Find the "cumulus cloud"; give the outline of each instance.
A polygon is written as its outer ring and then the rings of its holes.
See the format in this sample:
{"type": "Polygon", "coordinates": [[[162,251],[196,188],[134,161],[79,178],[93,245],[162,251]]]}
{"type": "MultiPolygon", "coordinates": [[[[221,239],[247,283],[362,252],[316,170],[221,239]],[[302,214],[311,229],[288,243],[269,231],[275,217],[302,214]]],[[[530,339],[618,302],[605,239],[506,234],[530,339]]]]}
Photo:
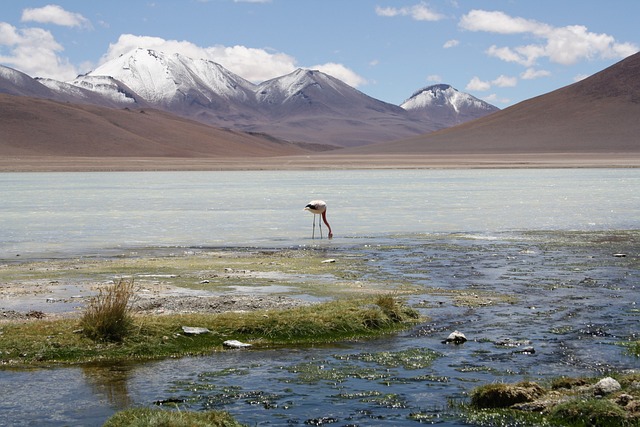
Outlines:
{"type": "Polygon", "coordinates": [[[335,63],[328,63],[324,64],[318,65],[308,68],[320,70],[322,72],[330,75],[344,82],[353,87],[361,86],[368,83],[368,81],[353,71],[341,64],[335,63]]]}
{"type": "Polygon", "coordinates": [[[53,24],[68,27],[91,28],[91,24],[90,21],[80,14],[67,11],[58,5],[48,5],[38,8],[28,8],[23,10],[21,21],[24,22],[35,22],[45,24],[53,24]]]}
{"type": "Polygon", "coordinates": [[[525,72],[521,73],[520,77],[525,80],[530,80],[550,76],[551,74],[549,71],[545,70],[537,70],[532,68],[528,68],[525,72]]]}
{"type": "Polygon", "coordinates": [[[448,49],[459,45],[459,40],[453,39],[451,40],[449,40],[444,43],[443,48],[448,49]]]}
{"type": "Polygon", "coordinates": [[[493,86],[504,87],[515,87],[517,84],[517,78],[515,77],[511,77],[503,75],[500,75],[499,77],[495,79],[491,82],[493,86]]]}
{"type": "Polygon", "coordinates": [[[471,79],[471,81],[466,85],[465,89],[467,90],[476,91],[485,91],[490,90],[491,86],[490,82],[484,81],[482,81],[479,77],[475,76],[471,79]]]}
{"type": "Polygon", "coordinates": [[[47,77],[62,80],[69,80],[77,75],[77,68],[59,56],[59,52],[63,51],[63,47],[58,43],[49,31],[38,28],[27,28],[19,29],[5,22],[0,22],[0,47],[5,47],[9,54],[0,55],[0,62],[34,77],[47,77]]]}
{"type": "Polygon", "coordinates": [[[500,11],[472,10],[461,18],[459,22],[460,28],[470,31],[481,31],[507,35],[520,34],[536,39],[541,39],[540,43],[518,46],[514,48],[491,46],[486,53],[507,62],[513,62],[528,67],[535,65],[540,58],[547,58],[552,62],[564,65],[571,65],[583,60],[602,59],[617,59],[626,57],[638,51],[638,46],[631,43],[621,43],[616,41],[614,37],[607,34],[590,32],[585,26],[576,25],[561,27],[556,27],[533,20],[510,16],[500,11]]]}
{"type": "Polygon", "coordinates": [[[383,7],[377,6],[375,10],[378,16],[387,17],[408,16],[417,21],[437,21],[443,19],[444,15],[439,14],[431,9],[424,3],[420,3],[416,5],[398,8],[394,7],[383,7]]]}
{"type": "Polygon", "coordinates": [[[308,67],[297,66],[296,59],[282,52],[272,52],[267,50],[242,46],[227,46],[217,45],[209,47],[202,47],[188,41],[168,40],[159,37],[139,36],[128,34],[122,34],[117,42],[110,44],[107,53],[101,58],[100,63],[104,63],[136,48],[144,48],[156,50],[171,54],[176,53],[198,59],[207,59],[219,64],[236,74],[250,81],[257,83],[287,74],[300,67],[317,69],[338,78],[355,87],[366,83],[365,79],[343,65],[334,63],[330,63],[308,67]]]}
{"type": "Polygon", "coordinates": [[[474,91],[487,91],[494,87],[515,87],[517,84],[517,78],[503,75],[501,75],[495,79],[491,81],[484,81],[475,75],[466,86],[464,89],[474,91]]]}

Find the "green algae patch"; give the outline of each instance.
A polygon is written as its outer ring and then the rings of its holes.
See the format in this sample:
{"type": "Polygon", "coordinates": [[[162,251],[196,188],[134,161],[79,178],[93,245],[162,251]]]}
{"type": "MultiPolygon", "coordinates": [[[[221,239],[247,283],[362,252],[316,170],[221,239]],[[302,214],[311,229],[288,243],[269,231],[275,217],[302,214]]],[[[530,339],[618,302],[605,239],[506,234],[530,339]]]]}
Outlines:
{"type": "Polygon", "coordinates": [[[235,248],[227,250],[187,250],[180,252],[159,249],[136,252],[107,257],[85,257],[61,260],[14,262],[0,265],[0,284],[9,285],[21,292],[42,293],[47,285],[75,285],[93,288],[124,278],[135,280],[136,284],[150,291],[163,286],[172,286],[215,293],[244,290],[248,292],[261,288],[270,292],[291,295],[308,295],[319,297],[395,291],[405,293],[411,293],[406,284],[390,278],[379,280],[378,269],[361,256],[310,249],[283,249],[263,250],[235,248]]]}
{"type": "MultiPolygon", "coordinates": [[[[439,352],[424,348],[419,348],[392,352],[370,352],[334,355],[332,359],[309,361],[287,368],[289,372],[296,375],[296,382],[303,384],[312,384],[320,382],[335,383],[342,383],[350,379],[357,379],[371,381],[375,381],[386,384],[392,382],[397,381],[398,369],[412,370],[425,368],[432,365],[433,361],[442,356],[439,352]]],[[[377,397],[377,392],[364,392],[364,396],[340,396],[344,398],[356,398],[371,397],[370,393],[377,397]]],[[[432,378],[425,378],[426,382],[432,378]]]]}
{"type": "Polygon", "coordinates": [[[94,341],[83,334],[78,320],[70,319],[49,321],[43,320],[15,323],[5,323],[0,326],[0,363],[5,366],[23,366],[102,361],[145,360],[168,357],[204,354],[214,351],[223,351],[223,341],[234,340],[249,343],[254,347],[287,346],[326,343],[375,337],[396,332],[414,325],[419,319],[415,311],[401,303],[394,303],[395,310],[390,311],[388,298],[371,297],[339,300],[284,310],[263,310],[248,312],[228,312],[217,314],[200,313],[184,315],[146,316],[134,316],[132,331],[119,342],[94,341]],[[189,335],[182,330],[184,325],[205,328],[210,332],[197,335],[189,335]]]}

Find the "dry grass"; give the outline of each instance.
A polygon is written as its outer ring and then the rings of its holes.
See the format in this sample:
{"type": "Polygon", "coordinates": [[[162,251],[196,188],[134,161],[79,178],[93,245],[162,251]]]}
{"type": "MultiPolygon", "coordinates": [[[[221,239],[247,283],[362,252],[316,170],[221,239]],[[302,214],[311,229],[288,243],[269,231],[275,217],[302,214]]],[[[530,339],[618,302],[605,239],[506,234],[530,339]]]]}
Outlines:
{"type": "Polygon", "coordinates": [[[90,300],[81,319],[81,324],[83,332],[86,336],[96,341],[104,341],[119,342],[123,340],[131,330],[133,322],[129,303],[134,293],[134,283],[132,279],[128,280],[120,279],[117,283],[100,290],[99,294],[90,300]]]}

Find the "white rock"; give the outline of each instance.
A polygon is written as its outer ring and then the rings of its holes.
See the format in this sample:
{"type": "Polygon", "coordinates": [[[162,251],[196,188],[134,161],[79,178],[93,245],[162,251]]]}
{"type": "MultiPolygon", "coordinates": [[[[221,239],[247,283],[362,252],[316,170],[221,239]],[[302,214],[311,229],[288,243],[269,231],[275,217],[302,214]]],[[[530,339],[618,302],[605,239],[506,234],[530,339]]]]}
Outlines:
{"type": "Polygon", "coordinates": [[[598,383],[595,384],[594,389],[595,394],[600,395],[609,394],[621,390],[621,386],[618,381],[610,377],[602,378],[598,383]]]}
{"type": "Polygon", "coordinates": [[[443,343],[449,343],[460,344],[466,342],[467,340],[466,336],[462,333],[456,330],[456,331],[452,332],[443,343]]]}
{"type": "Polygon", "coordinates": [[[230,348],[244,348],[251,347],[251,344],[245,343],[243,343],[237,340],[228,340],[223,342],[223,346],[230,348]]]}

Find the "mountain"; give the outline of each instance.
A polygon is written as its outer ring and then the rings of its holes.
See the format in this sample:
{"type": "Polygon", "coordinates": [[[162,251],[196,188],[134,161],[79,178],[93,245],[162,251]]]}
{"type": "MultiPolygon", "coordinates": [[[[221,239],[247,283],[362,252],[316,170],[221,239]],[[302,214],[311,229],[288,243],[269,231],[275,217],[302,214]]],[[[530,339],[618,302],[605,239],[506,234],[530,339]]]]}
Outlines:
{"type": "Polygon", "coordinates": [[[123,84],[150,106],[216,126],[254,132],[267,133],[281,139],[347,146],[363,145],[371,142],[388,141],[437,129],[438,125],[428,120],[413,118],[402,108],[372,98],[336,79],[318,71],[298,69],[291,73],[256,85],[230,72],[217,63],[205,60],[195,60],[179,54],[170,55],[148,49],[135,49],[74,80],[72,84],[87,87],[86,80],[109,76],[123,84]]]}
{"type": "Polygon", "coordinates": [[[372,98],[337,79],[319,71],[298,69],[291,73],[265,82],[257,86],[255,93],[258,105],[266,117],[266,120],[246,124],[243,129],[264,132],[288,140],[299,140],[330,143],[339,146],[358,146],[380,141],[391,141],[405,136],[418,134],[436,129],[435,125],[429,121],[414,119],[401,107],[372,98]]]}
{"type": "Polygon", "coordinates": [[[460,93],[453,89],[440,95],[442,103],[432,110],[416,109],[412,111],[370,97],[341,81],[319,71],[298,69],[291,73],[256,85],[230,72],[215,62],[190,58],[177,54],[170,55],[148,49],[135,49],[72,81],[63,83],[48,79],[34,80],[23,74],[17,83],[8,83],[3,77],[9,74],[6,67],[0,77],[0,93],[39,97],[65,102],[100,105],[115,108],[152,108],[162,110],[214,126],[249,132],[267,133],[281,139],[329,144],[339,147],[360,145],[395,140],[436,130],[475,116],[464,111],[446,111],[460,106],[458,100],[446,101],[449,96],[460,97],[460,93]]]}
{"type": "Polygon", "coordinates": [[[414,93],[411,97],[402,103],[401,107],[410,112],[415,117],[428,119],[438,124],[439,129],[450,127],[459,124],[482,117],[500,110],[498,108],[469,94],[461,92],[449,85],[443,84],[439,84],[423,88],[414,93]]]}
{"type": "Polygon", "coordinates": [[[214,157],[257,157],[307,154],[312,151],[326,149],[326,147],[284,142],[265,135],[244,133],[216,128],[161,111],[149,109],[142,110],[109,108],[90,105],[63,103],[46,99],[0,94],[0,156],[7,157],[23,156],[90,157],[174,157],[191,158],[214,157]]]}
{"type": "Polygon", "coordinates": [[[581,81],[546,94],[527,100],[485,117],[450,128],[389,143],[377,144],[352,150],[350,154],[454,154],[458,155],[471,154],[579,153],[640,153],[640,53],[637,53],[581,81]]]}

